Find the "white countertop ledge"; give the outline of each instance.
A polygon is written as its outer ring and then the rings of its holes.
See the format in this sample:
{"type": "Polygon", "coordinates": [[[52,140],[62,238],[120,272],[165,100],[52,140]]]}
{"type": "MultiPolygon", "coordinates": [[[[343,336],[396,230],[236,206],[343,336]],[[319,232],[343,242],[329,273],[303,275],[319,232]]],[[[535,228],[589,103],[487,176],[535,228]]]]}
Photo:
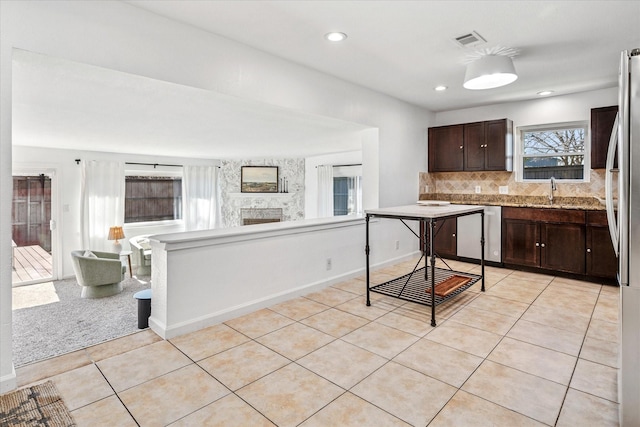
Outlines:
{"type": "Polygon", "coordinates": [[[150,237],[152,248],[156,247],[169,251],[224,244],[235,242],[268,238],[320,231],[328,229],[364,225],[364,215],[349,215],[345,216],[268,223],[234,227],[193,231],[154,235],[150,237]]]}

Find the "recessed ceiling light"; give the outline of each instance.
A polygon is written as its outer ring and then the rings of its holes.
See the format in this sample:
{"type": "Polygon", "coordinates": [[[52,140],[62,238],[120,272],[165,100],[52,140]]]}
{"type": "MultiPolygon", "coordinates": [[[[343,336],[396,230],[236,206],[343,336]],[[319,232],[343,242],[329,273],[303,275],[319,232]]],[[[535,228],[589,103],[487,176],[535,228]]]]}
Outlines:
{"type": "Polygon", "coordinates": [[[551,94],[555,92],[550,90],[546,90],[544,91],[538,92],[537,95],[542,96],[546,96],[551,94]]]}
{"type": "Polygon", "coordinates": [[[448,89],[448,87],[443,85],[439,85],[434,88],[435,91],[444,91],[448,89]]]}
{"type": "Polygon", "coordinates": [[[345,40],[348,36],[344,33],[340,32],[332,32],[325,34],[325,38],[330,41],[335,42],[339,42],[345,40]]]}

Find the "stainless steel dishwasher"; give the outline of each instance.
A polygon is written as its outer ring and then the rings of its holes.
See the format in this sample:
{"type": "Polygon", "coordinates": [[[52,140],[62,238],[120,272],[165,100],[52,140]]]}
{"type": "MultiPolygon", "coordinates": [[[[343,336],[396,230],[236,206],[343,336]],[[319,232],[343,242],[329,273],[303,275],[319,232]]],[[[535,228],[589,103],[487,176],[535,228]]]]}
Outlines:
{"type": "MultiPolygon", "coordinates": [[[[472,259],[480,260],[480,240],[481,236],[480,223],[480,214],[476,214],[457,218],[457,256],[472,259]]],[[[501,263],[501,206],[485,206],[484,210],[485,212],[484,224],[485,230],[485,260],[501,263]]]]}

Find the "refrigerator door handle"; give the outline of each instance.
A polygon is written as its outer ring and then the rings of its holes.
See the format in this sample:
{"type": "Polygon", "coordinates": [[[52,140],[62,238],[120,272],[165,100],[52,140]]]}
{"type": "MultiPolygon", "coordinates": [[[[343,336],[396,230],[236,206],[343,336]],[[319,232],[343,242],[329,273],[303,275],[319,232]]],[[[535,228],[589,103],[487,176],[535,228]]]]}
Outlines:
{"type": "Polygon", "coordinates": [[[619,94],[618,117],[618,167],[619,171],[618,178],[619,182],[618,193],[618,245],[619,271],[619,284],[629,286],[629,227],[630,189],[631,165],[630,161],[631,149],[629,137],[630,133],[630,64],[628,52],[626,50],[622,55],[620,67],[619,84],[620,90],[619,94]]]}
{"type": "Polygon", "coordinates": [[[616,256],[618,255],[619,247],[619,229],[615,212],[615,208],[613,198],[613,176],[614,170],[613,168],[615,156],[617,151],[618,135],[618,124],[619,116],[617,113],[616,116],[612,132],[609,143],[606,161],[605,188],[606,198],[605,196],[608,226],[613,246],[616,256]]]}

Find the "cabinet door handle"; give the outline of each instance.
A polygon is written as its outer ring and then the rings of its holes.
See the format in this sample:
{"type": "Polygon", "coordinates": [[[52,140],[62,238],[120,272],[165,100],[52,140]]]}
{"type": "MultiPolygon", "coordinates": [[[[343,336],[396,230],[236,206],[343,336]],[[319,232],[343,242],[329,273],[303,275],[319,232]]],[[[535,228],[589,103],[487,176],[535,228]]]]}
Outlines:
{"type": "Polygon", "coordinates": [[[452,233],[452,237],[456,237],[456,236],[455,232],[453,235],[452,233]]]}
{"type": "Polygon", "coordinates": [[[461,145],[458,147],[461,149],[463,149],[463,146],[461,145]]]}
{"type": "Polygon", "coordinates": [[[541,247],[543,247],[544,249],[545,245],[544,242],[543,244],[542,242],[541,247]]]}
{"type": "Polygon", "coordinates": [[[591,249],[589,248],[587,248],[587,253],[591,253],[591,249]]]}
{"type": "Polygon", "coordinates": [[[535,246],[536,244],[536,247],[538,247],[540,246],[539,242],[536,242],[535,246]]]}

